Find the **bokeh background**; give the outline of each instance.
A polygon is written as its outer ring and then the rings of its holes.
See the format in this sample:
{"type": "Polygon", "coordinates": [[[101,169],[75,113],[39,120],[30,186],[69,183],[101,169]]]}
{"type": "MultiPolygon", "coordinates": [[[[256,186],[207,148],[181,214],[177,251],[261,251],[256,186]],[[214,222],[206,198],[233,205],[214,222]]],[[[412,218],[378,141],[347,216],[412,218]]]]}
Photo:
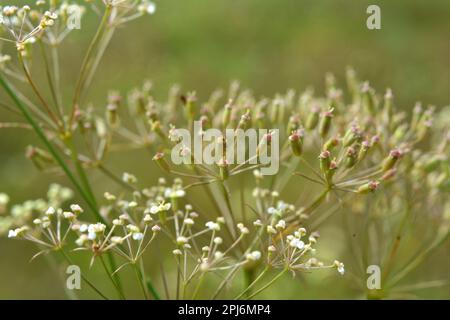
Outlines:
{"type": "MultiPolygon", "coordinates": [[[[314,86],[318,92],[322,91],[325,72],[333,72],[342,84],[346,65],[354,66],[361,79],[369,79],[372,85],[380,91],[389,86],[393,89],[398,107],[410,110],[416,101],[433,104],[439,108],[450,104],[450,0],[388,0],[384,1],[346,0],[162,0],[156,2],[158,7],[155,15],[141,19],[118,31],[109,48],[101,65],[88,100],[103,107],[108,89],[126,90],[141,84],[143,79],[153,79],[156,97],[165,97],[171,85],[178,82],[184,90],[196,90],[200,98],[207,97],[214,89],[227,86],[235,78],[259,96],[272,96],[289,88],[303,89],[307,86],[314,86]],[[382,11],[382,29],[371,31],[366,28],[366,9],[369,4],[379,4],[382,11]]],[[[1,238],[0,243],[0,299],[29,298],[64,298],[64,291],[60,281],[44,259],[28,262],[34,251],[28,244],[1,238]]],[[[33,134],[15,129],[0,130],[0,192],[7,192],[14,203],[44,196],[49,183],[55,180],[68,185],[64,179],[39,172],[24,156],[25,147],[36,140],[33,134]]],[[[270,296],[274,298],[355,298],[354,290],[334,276],[312,274],[307,283],[285,279],[271,289],[270,296]]],[[[81,30],[74,32],[67,42],[62,56],[65,73],[63,89],[67,96],[72,91],[81,59],[98,20],[90,12],[83,22],[81,30]]],[[[440,272],[447,270],[450,262],[448,244],[429,262],[440,272]]],[[[421,297],[432,298],[450,298],[449,286],[435,290],[422,290],[421,297]]],[[[15,118],[0,108],[0,120],[11,120],[15,118]]],[[[154,175],[148,171],[144,161],[138,161],[149,179],[154,175]]],[[[419,268],[416,274],[432,274],[432,270],[419,268]]],[[[91,272],[94,276],[102,272],[94,268],[91,272]]],[[[336,238],[329,241],[339,241],[340,234],[336,231],[336,238]]],[[[2,5],[17,1],[1,0],[2,5]]],[[[93,297],[87,290],[82,297],[93,297]]],[[[125,164],[118,162],[117,167],[125,164]]]]}

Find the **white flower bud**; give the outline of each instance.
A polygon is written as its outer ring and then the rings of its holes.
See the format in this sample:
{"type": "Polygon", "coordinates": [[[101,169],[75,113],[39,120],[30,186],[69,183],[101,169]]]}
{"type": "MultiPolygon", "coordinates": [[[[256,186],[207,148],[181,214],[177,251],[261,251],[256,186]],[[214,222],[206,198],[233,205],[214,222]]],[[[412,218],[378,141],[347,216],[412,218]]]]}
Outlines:
{"type": "Polygon", "coordinates": [[[123,239],[123,238],[118,236],[114,236],[112,237],[111,238],[111,243],[116,244],[122,244],[124,240],[123,239]]]}
{"type": "Polygon", "coordinates": [[[339,260],[335,260],[333,264],[334,266],[335,267],[336,267],[338,272],[342,275],[344,275],[345,271],[344,265],[343,263],[338,261],[339,260]]]}
{"type": "Polygon", "coordinates": [[[224,217],[219,217],[216,219],[217,223],[224,224],[225,224],[225,220],[224,217]]]}
{"type": "Polygon", "coordinates": [[[124,225],[124,221],[121,219],[114,219],[112,223],[114,223],[112,224],[116,226],[120,226],[124,225]]]}
{"type": "Polygon", "coordinates": [[[55,208],[51,207],[50,207],[46,210],[45,215],[48,216],[53,216],[56,212],[55,208]]]}
{"type": "Polygon", "coordinates": [[[270,225],[268,226],[267,227],[267,233],[271,234],[275,234],[278,232],[270,225]]]}
{"type": "Polygon", "coordinates": [[[261,252],[259,251],[254,251],[246,255],[246,259],[252,261],[256,261],[260,259],[261,257],[261,252]]]}
{"type": "Polygon", "coordinates": [[[140,231],[138,227],[132,224],[130,224],[125,227],[132,233],[139,233],[140,231]]]}
{"type": "Polygon", "coordinates": [[[178,236],[180,237],[177,237],[176,241],[178,245],[183,245],[187,243],[188,241],[188,239],[187,238],[183,236],[178,236]]]}
{"type": "Polygon", "coordinates": [[[182,251],[178,249],[176,249],[171,252],[175,255],[182,255],[182,251]]]}
{"type": "Polygon", "coordinates": [[[137,233],[133,233],[132,238],[137,241],[139,241],[144,239],[144,234],[139,232],[137,233]]]}
{"type": "Polygon", "coordinates": [[[215,259],[219,260],[219,259],[223,258],[224,254],[222,252],[218,251],[217,250],[214,254],[215,259]]]}
{"type": "Polygon", "coordinates": [[[254,221],[253,224],[254,226],[258,226],[259,227],[263,226],[263,225],[261,221],[262,220],[257,219],[259,220],[254,221]]]}
{"type": "Polygon", "coordinates": [[[302,236],[306,235],[306,229],[304,228],[299,228],[298,231],[300,234],[302,236]]]}
{"type": "Polygon", "coordinates": [[[82,246],[88,241],[88,236],[84,234],[80,236],[75,242],[77,245],[81,247],[82,246]]]}
{"type": "Polygon", "coordinates": [[[72,221],[75,220],[76,216],[73,212],[68,212],[67,211],[63,212],[64,219],[65,218],[72,221]]]}
{"type": "Polygon", "coordinates": [[[205,224],[205,225],[208,229],[218,231],[220,231],[220,225],[217,223],[210,221],[205,224]]]}
{"type": "Polygon", "coordinates": [[[70,208],[75,215],[78,215],[84,212],[84,210],[77,204],[72,204],[70,207],[70,208]]]}
{"type": "Polygon", "coordinates": [[[198,218],[199,214],[198,216],[198,213],[194,212],[191,212],[189,215],[190,217],[194,219],[197,218],[198,218]]]}
{"type": "Polygon", "coordinates": [[[298,248],[298,249],[302,250],[305,246],[304,242],[298,239],[299,238],[295,238],[291,240],[289,244],[292,247],[298,248]]]}
{"type": "Polygon", "coordinates": [[[105,192],[104,195],[105,199],[112,202],[116,200],[116,196],[115,196],[112,194],[108,192],[105,192]]]}
{"type": "Polygon", "coordinates": [[[149,223],[154,220],[152,218],[149,214],[146,214],[143,219],[144,223],[148,224],[149,223]]]}
{"type": "Polygon", "coordinates": [[[275,227],[276,227],[276,229],[282,230],[286,228],[286,222],[283,220],[279,220],[275,227]]]}

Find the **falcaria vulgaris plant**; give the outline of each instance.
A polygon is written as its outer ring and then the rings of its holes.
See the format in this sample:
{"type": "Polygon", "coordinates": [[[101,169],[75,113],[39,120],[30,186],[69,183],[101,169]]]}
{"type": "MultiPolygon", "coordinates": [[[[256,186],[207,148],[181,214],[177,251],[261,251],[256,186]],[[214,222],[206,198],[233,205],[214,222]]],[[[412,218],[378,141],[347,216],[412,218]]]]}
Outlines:
{"type": "Polygon", "coordinates": [[[272,98],[257,98],[248,90],[241,90],[238,83],[232,83],[228,91],[218,90],[201,103],[194,92],[184,93],[175,85],[164,102],[156,100],[152,83],[148,82],[126,94],[111,90],[104,106],[87,104],[87,94],[100,62],[117,28],[137,18],[154,13],[156,4],[147,0],[119,0],[87,1],[82,5],[59,0],[47,1],[39,0],[34,7],[2,6],[2,42],[17,54],[0,56],[0,84],[10,101],[0,105],[23,116],[24,122],[1,122],[0,128],[19,128],[34,130],[41,143],[27,148],[26,155],[39,170],[65,173],[72,189],[55,184],[50,185],[46,198],[9,206],[9,196],[0,193],[0,232],[11,238],[31,241],[38,249],[33,259],[46,255],[64,264],[73,264],[73,256],[84,254],[91,257],[89,265],[82,266],[82,279],[101,299],[128,298],[121,273],[129,267],[135,274],[135,283],[145,299],[237,298],[272,297],[272,285],[282,277],[308,277],[309,272],[330,272],[322,269],[334,269],[337,276],[369,298],[398,297],[428,284],[444,285],[443,277],[423,276],[423,282],[406,285],[410,274],[445,243],[449,236],[450,206],[448,110],[435,117],[433,107],[424,108],[418,103],[411,114],[397,111],[391,89],[381,96],[366,82],[360,82],[352,69],[347,70],[346,94],[331,74],[326,76],[326,96],[316,96],[311,88],[297,94],[293,89],[272,98]],[[85,53],[71,99],[63,97],[61,87],[62,68],[58,51],[73,31],[68,26],[74,14],[100,14],[100,23],[85,53]],[[128,150],[149,150],[149,157],[141,161],[160,177],[155,181],[146,181],[128,172],[116,172],[110,168],[110,155],[119,154],[126,159],[128,150]],[[346,251],[338,256],[323,256],[318,245],[320,227],[336,218],[343,234],[346,251]],[[193,147],[183,142],[179,133],[182,128],[194,137],[203,137],[212,127],[219,136],[205,144],[215,156],[220,151],[221,157],[211,164],[197,161],[193,147]],[[250,129],[268,129],[256,145],[246,141],[244,152],[224,132],[242,133],[250,129]],[[89,268],[95,264],[101,265],[113,292],[103,292],[89,276],[89,268]],[[262,171],[271,164],[259,162],[263,152],[278,151],[279,172],[265,176],[262,171]],[[370,265],[379,265],[381,286],[368,287],[366,269],[370,265]],[[109,190],[101,190],[91,182],[90,171],[97,171],[111,181],[109,190]],[[47,82],[37,81],[33,72],[35,63],[43,67],[47,82]],[[251,156],[236,165],[226,155],[241,153],[251,156]],[[171,161],[174,151],[186,161],[176,164],[171,161]],[[149,273],[148,264],[158,265],[157,272],[149,273]],[[24,94],[26,86],[34,95],[24,94]],[[72,201],[76,195],[81,203],[72,201]]]}

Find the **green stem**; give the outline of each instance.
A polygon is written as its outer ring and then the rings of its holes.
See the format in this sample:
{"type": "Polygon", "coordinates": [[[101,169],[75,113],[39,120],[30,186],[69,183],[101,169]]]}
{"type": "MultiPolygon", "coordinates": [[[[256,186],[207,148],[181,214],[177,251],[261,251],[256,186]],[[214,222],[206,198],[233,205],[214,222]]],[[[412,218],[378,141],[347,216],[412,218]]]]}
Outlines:
{"type": "Polygon", "coordinates": [[[61,124],[56,116],[51,110],[49,106],[44,98],[40,93],[36,85],[33,80],[29,71],[25,63],[21,54],[19,52],[18,58],[19,62],[22,67],[27,80],[31,87],[33,91],[36,95],[47,113],[56,126],[61,130],[62,130],[62,124],[61,124]]]}
{"type": "Polygon", "coordinates": [[[281,272],[268,283],[261,288],[259,289],[248,297],[247,299],[251,299],[252,298],[269,287],[270,286],[275,282],[283,275],[289,270],[287,269],[285,269],[281,272]]]}
{"type": "Polygon", "coordinates": [[[323,191],[308,207],[304,209],[303,213],[305,214],[309,214],[313,212],[316,208],[320,206],[331,189],[327,188],[323,190],[323,191]]]}
{"type": "Polygon", "coordinates": [[[50,67],[47,55],[45,49],[44,45],[40,39],[39,41],[40,47],[41,49],[45,67],[46,75],[48,82],[52,98],[58,112],[58,115],[62,124],[64,125],[63,121],[63,117],[60,105],[59,104],[56,92],[56,88],[51,74],[50,67]]]}
{"type": "Polygon", "coordinates": [[[149,299],[145,284],[144,285],[144,280],[142,276],[142,274],[139,268],[136,263],[132,263],[133,267],[133,268],[135,271],[136,277],[140,287],[143,293],[145,300],[149,300],[149,299]]]}
{"type": "MultiPolygon", "coordinates": [[[[80,179],[82,184],[90,198],[91,201],[93,205],[97,208],[97,204],[91,187],[85,171],[79,159],[77,150],[76,149],[73,141],[73,137],[71,133],[67,133],[67,135],[64,140],[67,146],[70,150],[70,154],[78,175],[80,179]]],[[[95,211],[98,212],[98,210],[95,211]]]]}
{"type": "MultiPolygon", "coordinates": [[[[150,277],[147,276],[145,272],[143,259],[140,259],[140,268],[142,276],[143,279],[146,285],[147,290],[150,292],[155,300],[160,300],[160,297],[158,293],[154,287],[150,278],[150,277]]],[[[143,252],[145,249],[144,247],[144,249],[143,252]]]]}
{"type": "Polygon", "coordinates": [[[258,276],[258,277],[251,282],[249,282],[249,284],[245,290],[240,294],[236,297],[233,299],[237,300],[240,299],[243,295],[248,293],[247,299],[251,294],[251,290],[258,281],[266,274],[269,269],[268,265],[258,276]]]}
{"type": "Polygon", "coordinates": [[[71,126],[75,113],[77,107],[80,99],[81,93],[83,87],[83,83],[89,62],[89,61],[97,43],[99,40],[106,26],[111,12],[113,7],[111,5],[107,5],[103,16],[100,24],[95,35],[90,44],[83,60],[76,86],[75,93],[73,99],[71,116],[69,122],[69,128],[71,126]]]}
{"type": "Polygon", "coordinates": [[[102,256],[100,255],[99,257],[103,267],[109,278],[113,284],[118,294],[120,299],[125,300],[126,300],[124,294],[121,289],[116,282],[109,269],[108,269],[102,256]]]}
{"type": "Polygon", "coordinates": [[[228,218],[226,224],[228,228],[230,234],[233,240],[236,238],[235,227],[236,226],[235,219],[233,212],[230,196],[224,181],[220,181],[220,185],[222,190],[223,195],[225,199],[226,204],[228,211],[228,218]]]}
{"type": "Polygon", "coordinates": [[[146,280],[146,284],[147,288],[151,293],[156,301],[161,299],[158,293],[154,287],[150,278],[147,278],[146,280]]]}
{"type": "Polygon", "coordinates": [[[388,282],[387,287],[391,288],[392,287],[421,264],[427,257],[444,243],[450,236],[450,231],[448,231],[447,234],[440,239],[434,242],[429,248],[425,250],[420,254],[415,257],[411,262],[407,264],[407,266],[403,268],[388,282]]]}
{"type": "Polygon", "coordinates": [[[199,290],[201,286],[203,283],[205,275],[205,273],[202,273],[198,281],[193,294],[191,300],[195,300],[199,292],[199,290]]]}

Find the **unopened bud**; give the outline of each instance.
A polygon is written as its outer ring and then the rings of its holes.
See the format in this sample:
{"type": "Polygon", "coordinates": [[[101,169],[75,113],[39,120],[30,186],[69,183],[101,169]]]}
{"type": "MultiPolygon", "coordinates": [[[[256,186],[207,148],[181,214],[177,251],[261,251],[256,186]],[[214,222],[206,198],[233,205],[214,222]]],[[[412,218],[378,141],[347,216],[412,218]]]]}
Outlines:
{"type": "Polygon", "coordinates": [[[224,180],[228,179],[229,175],[229,166],[228,161],[224,158],[217,163],[217,164],[219,168],[220,174],[221,179],[224,180]]]}
{"type": "Polygon", "coordinates": [[[357,193],[362,194],[366,194],[372,192],[373,192],[378,189],[379,183],[378,181],[371,181],[363,185],[358,188],[357,193]]]}
{"type": "Polygon", "coordinates": [[[169,173],[171,172],[170,166],[164,158],[164,153],[160,152],[158,152],[153,158],[153,159],[158,165],[161,169],[169,173]]]}
{"type": "Polygon", "coordinates": [[[304,136],[303,130],[296,130],[289,136],[290,146],[291,144],[291,149],[294,155],[299,156],[301,156],[303,151],[303,134],[304,136]]]}
{"type": "Polygon", "coordinates": [[[317,126],[319,119],[319,109],[317,106],[313,106],[315,107],[312,107],[310,112],[307,118],[306,123],[306,129],[308,130],[312,130],[317,126]]]}
{"type": "Polygon", "coordinates": [[[348,130],[344,136],[343,141],[343,146],[346,147],[350,146],[351,145],[355,142],[360,142],[362,138],[362,135],[360,130],[358,126],[354,125],[353,124],[349,130],[348,130]]]}
{"type": "Polygon", "coordinates": [[[323,113],[322,116],[319,126],[319,132],[322,138],[325,138],[327,135],[331,127],[331,121],[333,116],[333,112],[334,110],[332,107],[331,109],[323,113]]]}
{"type": "Polygon", "coordinates": [[[222,118],[222,122],[223,128],[227,128],[228,124],[230,123],[232,110],[232,102],[234,102],[230,99],[226,105],[225,105],[223,114],[222,118]]]}
{"type": "Polygon", "coordinates": [[[382,171],[385,172],[389,170],[394,167],[394,166],[398,160],[402,155],[402,152],[398,149],[393,149],[395,150],[391,150],[388,157],[383,161],[382,167],[382,171]]]}
{"type": "Polygon", "coordinates": [[[325,174],[328,172],[330,165],[330,159],[331,153],[327,150],[325,150],[321,152],[318,158],[319,158],[320,166],[321,171],[325,174]]]}
{"type": "Polygon", "coordinates": [[[349,147],[346,152],[345,161],[345,167],[349,168],[353,167],[356,163],[357,157],[357,152],[354,147],[349,147]]]}
{"type": "Polygon", "coordinates": [[[323,146],[323,150],[327,150],[330,151],[339,144],[339,139],[337,137],[333,137],[328,140],[327,140],[323,146]]]}

